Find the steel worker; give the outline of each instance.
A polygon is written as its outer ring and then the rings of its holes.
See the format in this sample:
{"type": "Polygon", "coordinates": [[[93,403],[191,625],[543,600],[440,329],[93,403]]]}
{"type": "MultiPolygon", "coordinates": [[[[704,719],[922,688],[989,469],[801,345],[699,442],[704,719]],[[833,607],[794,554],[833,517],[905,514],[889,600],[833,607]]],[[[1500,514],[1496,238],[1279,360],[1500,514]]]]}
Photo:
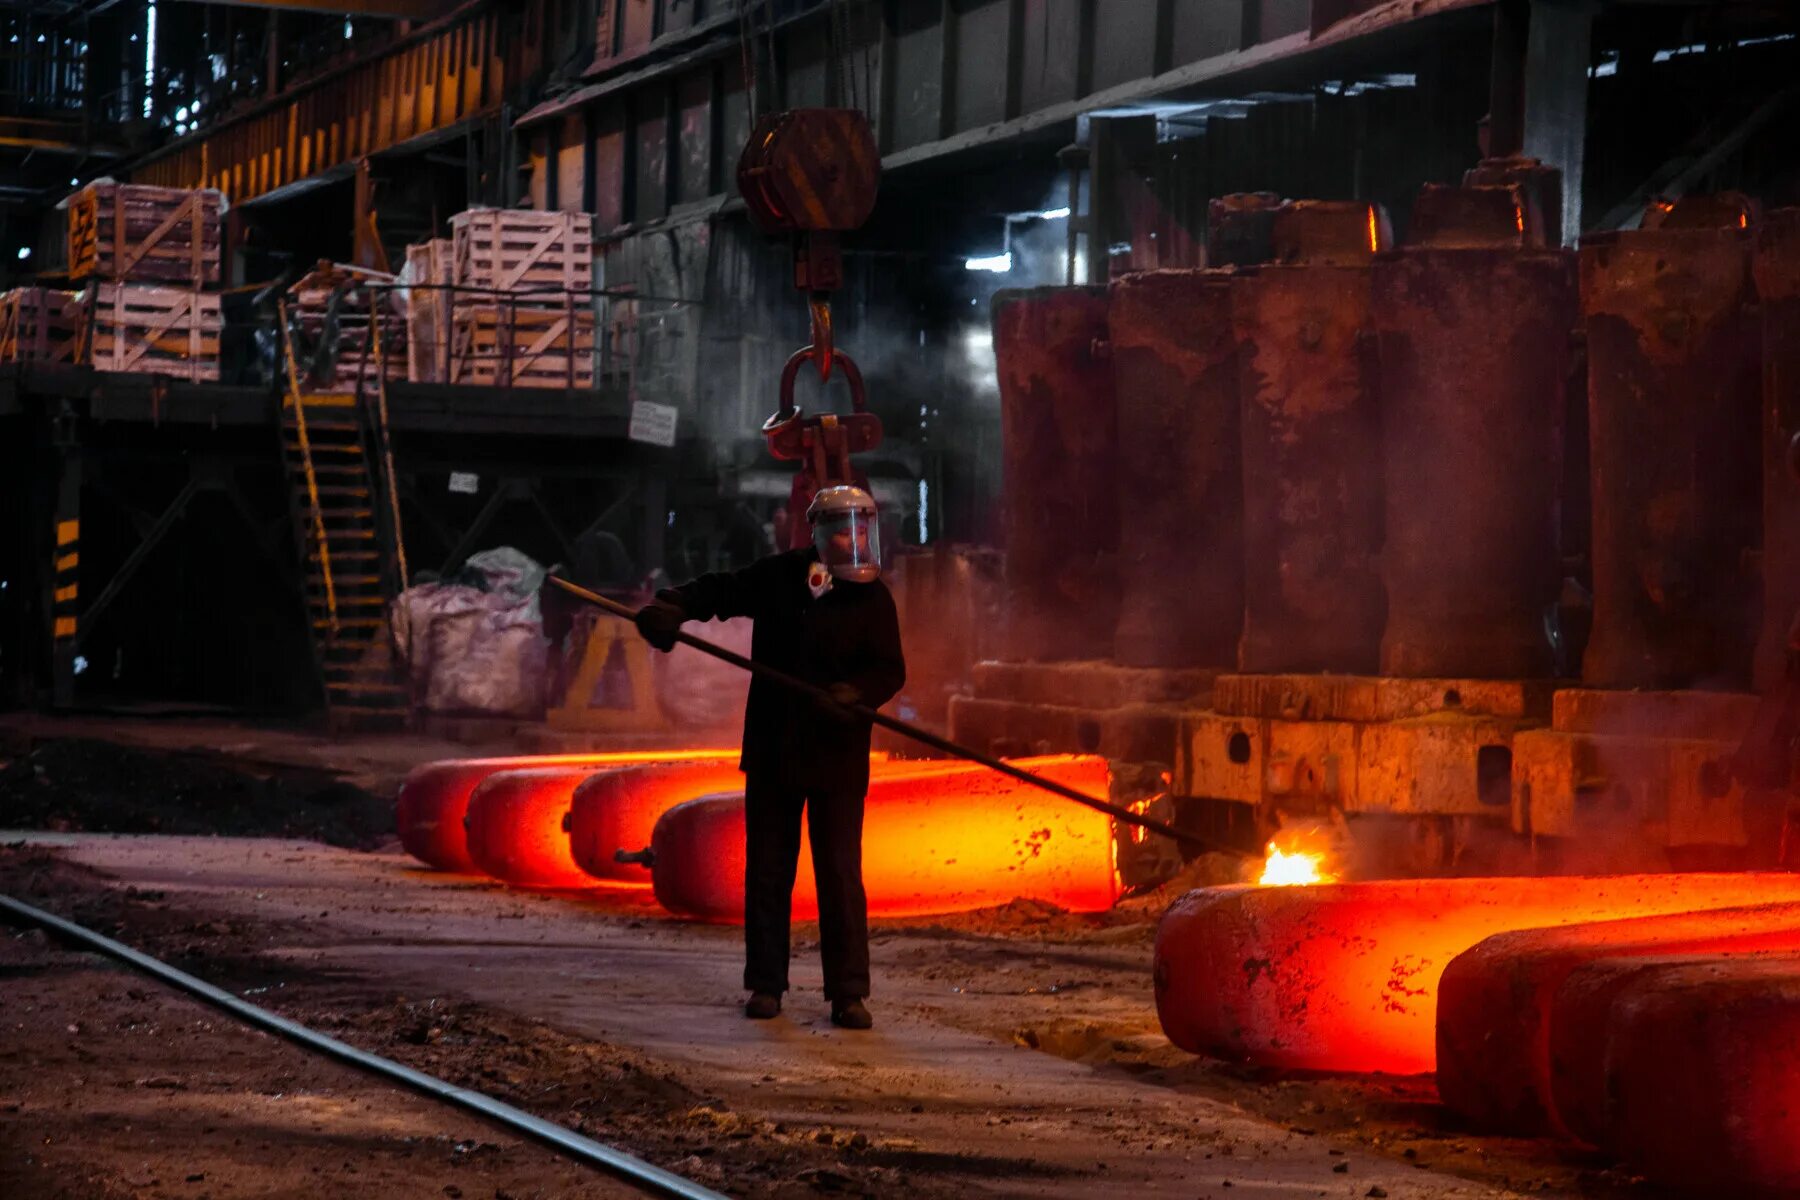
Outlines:
{"type": "Polygon", "coordinates": [[[824,703],[758,676],[748,692],[740,769],[744,770],[747,832],[745,918],[747,1017],[765,1020],[779,1015],[788,980],[791,897],[805,812],[817,887],[824,983],[834,1025],[852,1029],[871,1028],[867,908],[861,869],[861,840],[868,779],[871,724],[843,706],[879,707],[895,695],[904,683],[904,663],[895,604],[880,576],[877,510],[870,495],[858,487],[836,486],[821,490],[808,508],[812,546],[770,555],[737,572],[706,574],[678,588],[661,590],[636,616],[637,627],[652,646],[668,651],[682,622],[747,616],[753,619],[752,657],[827,690],[835,703],[824,703]]]}

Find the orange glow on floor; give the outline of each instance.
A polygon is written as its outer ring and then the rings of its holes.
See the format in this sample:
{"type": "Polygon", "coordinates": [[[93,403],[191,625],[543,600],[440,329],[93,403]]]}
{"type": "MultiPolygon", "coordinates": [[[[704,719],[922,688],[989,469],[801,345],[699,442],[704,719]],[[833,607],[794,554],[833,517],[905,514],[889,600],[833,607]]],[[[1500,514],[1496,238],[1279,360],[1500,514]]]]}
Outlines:
{"type": "Polygon", "coordinates": [[[736,749],[630,751],[564,755],[520,756],[441,760],[415,766],[400,787],[396,803],[396,826],[405,851],[422,862],[442,870],[471,873],[479,871],[469,853],[464,824],[471,793],[479,783],[497,771],[541,767],[603,766],[702,759],[736,761],[736,749]]]}
{"type": "Polygon", "coordinates": [[[1577,968],[1594,961],[1695,953],[1800,950],[1800,904],[1777,904],[1500,933],[1453,959],[1440,980],[1436,1041],[1438,1086],[1443,1102],[1482,1128],[1508,1132],[1534,1132],[1557,1117],[1552,1104],[1552,1007],[1561,986],[1577,968]]]}
{"type": "MultiPolygon", "coordinates": [[[[964,911],[1033,896],[1079,912],[1104,911],[1117,900],[1112,818],[981,767],[952,766],[873,780],[865,808],[863,875],[871,916],[907,916],[964,911]]],[[[656,825],[654,883],[658,901],[675,914],[716,922],[741,923],[743,913],[744,821],[742,793],[693,800],[668,811],[656,825]]],[[[1018,761],[1017,765],[1099,797],[1105,797],[1109,773],[1104,759],[1088,756],[1049,756],[1018,761]]],[[[793,899],[795,920],[815,918],[818,906],[809,849],[803,842],[793,899]]]]}
{"type": "Polygon", "coordinates": [[[1414,1074],[1434,1070],[1438,982],[1450,960],[1492,934],[1521,929],[1800,899],[1800,875],[1747,873],[1561,878],[1440,879],[1329,884],[1305,888],[1201,888],[1175,901],[1160,925],[1154,954],[1158,1014],[1169,1040],[1191,1052],[1289,1069],[1414,1074]]]}

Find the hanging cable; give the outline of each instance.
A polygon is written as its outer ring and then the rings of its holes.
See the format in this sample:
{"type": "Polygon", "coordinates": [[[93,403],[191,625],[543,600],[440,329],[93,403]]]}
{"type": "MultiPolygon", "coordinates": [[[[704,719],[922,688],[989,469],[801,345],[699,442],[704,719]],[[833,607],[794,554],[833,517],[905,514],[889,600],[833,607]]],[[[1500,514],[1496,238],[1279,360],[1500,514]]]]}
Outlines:
{"type": "Polygon", "coordinates": [[[738,7],[739,20],[738,27],[744,87],[748,105],[749,123],[753,129],[759,114],[756,83],[757,73],[754,67],[752,45],[755,38],[751,26],[751,0],[739,0],[738,7]]]}
{"type": "Polygon", "coordinates": [[[843,69],[846,46],[844,32],[842,0],[828,0],[827,12],[828,18],[826,72],[826,104],[831,107],[842,107],[844,103],[843,69]]]}

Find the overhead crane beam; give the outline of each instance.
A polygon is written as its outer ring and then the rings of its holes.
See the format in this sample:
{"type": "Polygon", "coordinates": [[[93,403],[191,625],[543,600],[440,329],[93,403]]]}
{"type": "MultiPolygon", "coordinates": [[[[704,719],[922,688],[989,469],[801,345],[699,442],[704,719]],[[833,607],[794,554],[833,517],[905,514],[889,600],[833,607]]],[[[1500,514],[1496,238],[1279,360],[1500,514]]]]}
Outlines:
{"type": "Polygon", "coordinates": [[[178,187],[218,187],[236,204],[300,183],[347,173],[358,160],[405,146],[418,146],[499,113],[511,91],[538,71],[550,49],[543,16],[544,0],[483,0],[418,29],[370,55],[287,88],[262,103],[175,142],[126,168],[132,182],[178,187]]]}

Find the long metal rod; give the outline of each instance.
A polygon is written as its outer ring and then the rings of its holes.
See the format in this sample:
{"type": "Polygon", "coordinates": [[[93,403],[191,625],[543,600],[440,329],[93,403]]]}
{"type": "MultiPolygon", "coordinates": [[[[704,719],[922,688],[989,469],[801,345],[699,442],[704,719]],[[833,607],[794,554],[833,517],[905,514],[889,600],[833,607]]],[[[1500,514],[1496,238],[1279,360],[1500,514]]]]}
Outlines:
{"type": "Polygon", "coordinates": [[[371,297],[370,309],[371,337],[376,367],[379,430],[392,523],[398,570],[398,591],[405,591],[409,586],[409,575],[405,550],[396,473],[391,441],[388,403],[385,384],[386,374],[380,331],[380,318],[375,299],[371,297]]]}
{"type": "Polygon", "coordinates": [[[619,1177],[654,1194],[686,1200],[726,1200],[720,1193],[486,1095],[467,1089],[349,1045],[251,1003],[124,944],[7,895],[0,895],[0,911],[89,949],[112,958],[231,1014],[239,1020],[362,1070],[390,1079],[431,1097],[472,1112],[546,1144],[568,1156],[619,1177]]]}
{"type": "Polygon", "coordinates": [[[330,549],[323,520],[317,480],[305,415],[305,407],[298,383],[297,370],[285,300],[278,300],[277,307],[289,385],[289,400],[294,410],[299,444],[302,454],[312,519],[312,528],[316,539],[326,596],[330,633],[335,637],[339,630],[335,589],[330,557],[330,549]]]}
{"type": "MultiPolygon", "coordinates": [[[[1184,843],[1247,857],[1247,852],[1176,828],[1168,823],[1097,798],[974,749],[954,743],[927,730],[860,704],[840,704],[824,688],[685,632],[676,631],[674,640],[808,696],[830,707],[844,710],[947,754],[966,759],[1066,799],[1111,816],[1120,821],[1184,843]]],[[[546,578],[558,587],[623,619],[635,620],[635,609],[553,575],[546,578]]]]}

